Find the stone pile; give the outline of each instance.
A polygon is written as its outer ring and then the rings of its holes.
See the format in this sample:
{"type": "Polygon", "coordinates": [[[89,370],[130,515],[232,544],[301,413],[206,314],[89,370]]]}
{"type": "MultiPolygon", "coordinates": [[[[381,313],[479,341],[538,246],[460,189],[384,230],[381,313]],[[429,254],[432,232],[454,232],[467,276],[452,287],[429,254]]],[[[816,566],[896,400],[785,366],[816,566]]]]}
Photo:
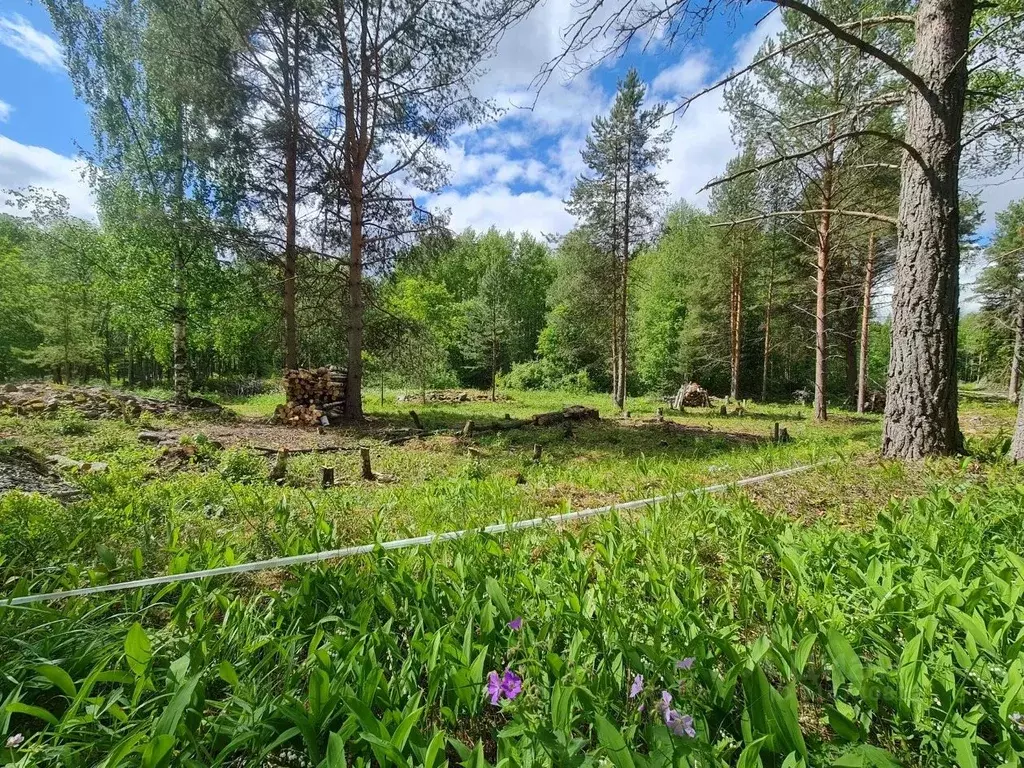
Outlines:
{"type": "Polygon", "coordinates": [[[145,412],[160,416],[186,413],[218,414],[223,410],[219,405],[200,398],[194,398],[183,405],[167,401],[144,397],[99,386],[68,386],[34,382],[18,384],[9,383],[0,387],[0,411],[5,410],[23,415],[36,416],[52,415],[63,409],[73,409],[87,419],[136,417],[145,412]]]}

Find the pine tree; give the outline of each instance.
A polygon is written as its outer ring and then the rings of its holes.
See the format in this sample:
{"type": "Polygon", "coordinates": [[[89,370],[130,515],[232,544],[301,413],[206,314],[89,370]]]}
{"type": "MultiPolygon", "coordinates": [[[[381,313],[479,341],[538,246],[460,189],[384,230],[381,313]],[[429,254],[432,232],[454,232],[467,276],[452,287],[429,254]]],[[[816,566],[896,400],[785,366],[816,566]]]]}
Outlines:
{"type": "Polygon", "coordinates": [[[579,177],[572,190],[566,208],[577,216],[597,248],[609,254],[611,274],[605,276],[604,282],[608,289],[611,312],[611,359],[613,399],[619,408],[624,407],[628,372],[628,320],[629,266],[634,254],[652,238],[664,183],[657,175],[657,167],[666,158],[671,129],[660,129],[665,107],[660,103],[644,110],[643,106],[646,90],[634,68],[619,83],[616,97],[608,117],[599,117],[594,120],[581,155],[591,174],[579,177]]]}

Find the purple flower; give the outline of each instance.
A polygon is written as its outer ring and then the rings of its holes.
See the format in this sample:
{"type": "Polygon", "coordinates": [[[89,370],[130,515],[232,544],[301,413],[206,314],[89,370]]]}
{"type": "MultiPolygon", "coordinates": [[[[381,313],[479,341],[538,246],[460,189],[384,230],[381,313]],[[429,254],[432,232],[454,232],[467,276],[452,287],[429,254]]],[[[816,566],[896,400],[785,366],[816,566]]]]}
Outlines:
{"type": "Polygon", "coordinates": [[[510,670],[506,669],[503,675],[499,677],[496,671],[489,672],[486,690],[491,698],[491,704],[497,706],[502,698],[511,700],[516,698],[520,693],[522,689],[522,679],[510,670]]]}
{"type": "Polygon", "coordinates": [[[507,626],[514,631],[518,631],[522,628],[523,618],[520,616],[508,622],[507,626]]]}
{"type": "Polygon", "coordinates": [[[677,661],[675,665],[677,669],[688,670],[692,668],[695,662],[695,657],[687,657],[683,659],[678,661],[677,661]]]}
{"type": "Polygon", "coordinates": [[[20,733],[16,733],[9,737],[6,741],[6,748],[11,749],[15,749],[19,747],[25,741],[25,737],[20,733]]]}
{"type": "Polygon", "coordinates": [[[693,739],[696,735],[696,731],[693,724],[693,718],[689,715],[682,715],[674,710],[669,710],[666,714],[666,724],[673,733],[678,736],[686,736],[693,739]]]}
{"type": "Polygon", "coordinates": [[[672,695],[667,691],[663,691],[658,706],[666,726],[675,734],[679,736],[687,736],[691,738],[695,737],[696,733],[693,723],[693,718],[689,715],[683,715],[671,707],[672,701],[672,695]]]}
{"type": "Polygon", "coordinates": [[[631,685],[628,698],[630,699],[634,699],[644,690],[644,677],[640,674],[636,674],[631,685]]]}
{"type": "Polygon", "coordinates": [[[522,690],[522,679],[510,670],[506,669],[502,681],[503,690],[506,697],[511,700],[516,698],[522,690]]]}

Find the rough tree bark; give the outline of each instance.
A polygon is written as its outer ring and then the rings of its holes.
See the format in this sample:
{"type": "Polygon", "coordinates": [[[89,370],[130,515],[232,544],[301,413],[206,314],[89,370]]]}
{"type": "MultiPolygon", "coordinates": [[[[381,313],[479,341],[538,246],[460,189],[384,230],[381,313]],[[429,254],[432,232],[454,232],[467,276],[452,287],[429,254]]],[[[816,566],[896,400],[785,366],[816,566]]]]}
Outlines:
{"type": "Polygon", "coordinates": [[[1018,298],[1015,320],[1015,334],[1013,352],[1011,361],[1010,376],[1008,391],[1008,399],[1012,402],[1017,402],[1020,394],[1020,380],[1022,349],[1024,345],[1024,294],[1018,298]]]}
{"type": "Polygon", "coordinates": [[[296,15],[295,36],[290,39],[287,19],[283,25],[281,52],[280,56],[287,123],[284,152],[285,200],[285,246],[282,265],[282,290],[284,333],[285,369],[298,369],[298,329],[296,315],[297,231],[297,178],[298,136],[300,116],[299,109],[299,60],[298,20],[296,15]]]}
{"type": "Polygon", "coordinates": [[[871,310],[871,294],[874,274],[875,252],[875,234],[871,231],[869,238],[862,294],[862,308],[860,322],[860,342],[858,372],[857,405],[857,413],[864,413],[866,405],[868,374],[869,329],[871,310]]]}
{"type": "Polygon", "coordinates": [[[901,183],[890,358],[882,452],[885,456],[907,459],[954,454],[963,447],[957,417],[957,338],[960,260],[958,231],[960,142],[967,78],[967,55],[973,0],[920,0],[915,17],[915,41],[912,70],[920,82],[911,84],[907,102],[904,155],[901,164],[901,183]]]}

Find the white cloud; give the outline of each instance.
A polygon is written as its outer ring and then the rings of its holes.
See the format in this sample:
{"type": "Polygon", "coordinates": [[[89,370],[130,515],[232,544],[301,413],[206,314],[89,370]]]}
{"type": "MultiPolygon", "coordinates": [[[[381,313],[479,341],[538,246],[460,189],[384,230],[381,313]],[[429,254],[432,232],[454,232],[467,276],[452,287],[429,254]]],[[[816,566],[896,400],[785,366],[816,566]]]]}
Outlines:
{"type": "Polygon", "coordinates": [[[83,176],[86,166],[84,161],[64,156],[43,147],[22,144],[0,134],[0,208],[7,199],[2,190],[34,186],[52,189],[68,199],[71,214],[88,219],[96,219],[95,202],[88,183],[83,176]]]}
{"type": "Polygon", "coordinates": [[[688,57],[675,66],[662,70],[655,78],[650,89],[655,95],[678,96],[692,92],[706,81],[711,71],[711,64],[705,53],[688,57]]]}
{"type": "Polygon", "coordinates": [[[19,14],[14,14],[10,16],[0,17],[0,44],[7,46],[26,58],[50,70],[58,71],[64,68],[61,46],[52,37],[35,29],[30,22],[19,14]]]}
{"type": "Polygon", "coordinates": [[[0,122],[4,122],[8,120],[13,109],[11,105],[7,103],[0,99],[0,122]]]}
{"type": "Polygon", "coordinates": [[[493,226],[502,231],[529,232],[539,237],[546,234],[564,233],[573,226],[573,217],[566,212],[562,201],[559,197],[538,191],[514,192],[505,185],[495,184],[466,193],[455,191],[446,191],[432,197],[430,203],[432,207],[451,210],[451,227],[457,231],[469,227],[479,230],[485,230],[493,226]]]}

